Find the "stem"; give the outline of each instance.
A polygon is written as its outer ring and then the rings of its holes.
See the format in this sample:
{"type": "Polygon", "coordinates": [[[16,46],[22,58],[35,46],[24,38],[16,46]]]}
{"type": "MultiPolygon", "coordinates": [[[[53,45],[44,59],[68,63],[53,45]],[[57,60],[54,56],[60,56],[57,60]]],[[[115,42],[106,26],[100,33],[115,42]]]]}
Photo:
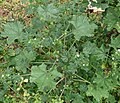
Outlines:
{"type": "Polygon", "coordinates": [[[70,51],[76,41],[75,39],[68,51],[70,51]]]}
{"type": "Polygon", "coordinates": [[[91,83],[85,80],[83,80],[73,79],[73,80],[82,82],[86,83],[90,83],[89,84],[91,83]]]}
{"type": "Polygon", "coordinates": [[[83,81],[90,84],[92,83],[82,77],[76,74],[73,74],[82,80],[78,80],[80,81],[84,82],[83,81]]]}
{"type": "Polygon", "coordinates": [[[66,85],[66,77],[65,79],[64,77],[65,81],[64,87],[59,97],[59,101],[60,100],[64,92],[66,85]]]}
{"type": "Polygon", "coordinates": [[[65,37],[60,38],[61,40],[72,34],[72,32],[68,33],[70,34],[63,36],[65,37]]]}
{"type": "MultiPolygon", "coordinates": [[[[58,40],[62,38],[65,34],[62,34],[58,39],[58,40]]],[[[67,31],[70,25],[69,23],[65,30],[66,31],[67,31]]]]}
{"type": "Polygon", "coordinates": [[[57,61],[57,59],[56,59],[53,64],[50,70],[51,71],[55,65],[57,61]]]}
{"type": "Polygon", "coordinates": [[[54,64],[51,62],[45,62],[39,61],[41,62],[31,62],[31,64],[39,64],[43,63],[50,64],[54,64]]]}
{"type": "Polygon", "coordinates": [[[58,85],[63,79],[64,81],[65,77],[63,77],[55,84],[58,85]]]}

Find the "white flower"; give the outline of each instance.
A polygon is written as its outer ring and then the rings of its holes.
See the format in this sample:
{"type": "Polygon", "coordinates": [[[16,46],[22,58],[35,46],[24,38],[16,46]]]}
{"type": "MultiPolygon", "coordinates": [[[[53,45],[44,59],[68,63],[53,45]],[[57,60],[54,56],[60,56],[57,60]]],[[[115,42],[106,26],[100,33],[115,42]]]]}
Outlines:
{"type": "Polygon", "coordinates": [[[23,81],[27,83],[28,81],[28,79],[26,79],[23,81]]]}
{"type": "Polygon", "coordinates": [[[76,56],[76,57],[80,57],[79,53],[77,51],[76,56]]]}
{"type": "Polygon", "coordinates": [[[21,88],[17,88],[17,91],[21,90],[19,89],[21,88]]]}
{"type": "Polygon", "coordinates": [[[82,65],[85,66],[85,64],[82,65]]]}
{"type": "Polygon", "coordinates": [[[118,49],[118,52],[120,52],[120,49],[118,49]]]}
{"type": "Polygon", "coordinates": [[[112,56],[112,60],[115,60],[114,56],[113,58],[112,56]]]}
{"type": "Polygon", "coordinates": [[[36,38],[33,39],[36,40],[36,38]]]}
{"type": "Polygon", "coordinates": [[[97,3],[97,0],[92,0],[92,1],[97,3]]]}

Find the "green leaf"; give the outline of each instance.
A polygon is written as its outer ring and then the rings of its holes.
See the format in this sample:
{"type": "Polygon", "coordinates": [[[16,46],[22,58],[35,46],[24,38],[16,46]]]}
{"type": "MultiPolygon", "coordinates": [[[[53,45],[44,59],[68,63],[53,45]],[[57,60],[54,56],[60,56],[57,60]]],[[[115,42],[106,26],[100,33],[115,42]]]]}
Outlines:
{"type": "Polygon", "coordinates": [[[116,103],[115,97],[111,95],[109,95],[108,100],[110,103],[116,103]]]}
{"type": "Polygon", "coordinates": [[[104,3],[100,0],[97,0],[97,3],[93,3],[92,6],[94,7],[101,8],[103,10],[107,9],[109,7],[108,3],[104,3]]]}
{"type": "Polygon", "coordinates": [[[109,8],[106,15],[104,19],[104,23],[107,25],[107,29],[110,31],[113,27],[114,28],[118,29],[119,27],[118,28],[119,23],[118,25],[119,19],[119,15],[120,17],[119,12],[120,12],[118,8],[114,9],[115,8],[109,8]]]}
{"type": "Polygon", "coordinates": [[[51,69],[53,70],[49,69],[51,70],[46,70],[46,67],[48,67],[44,64],[39,65],[41,66],[32,66],[31,70],[31,74],[30,81],[35,83],[35,85],[36,83],[40,91],[44,91],[44,90],[46,87],[48,91],[49,90],[53,88],[55,88],[56,84],[55,80],[54,79],[58,77],[61,77],[62,76],[61,73],[59,73],[56,69],[56,68],[51,69]]]}
{"type": "Polygon", "coordinates": [[[25,73],[27,69],[28,68],[31,61],[34,60],[35,60],[36,56],[36,55],[34,51],[28,51],[24,49],[20,54],[15,57],[13,61],[14,61],[16,68],[18,71],[21,71],[25,73]]]}
{"type": "Polygon", "coordinates": [[[21,38],[23,34],[22,29],[23,31],[24,25],[17,21],[18,22],[9,22],[5,24],[4,28],[4,32],[2,32],[2,36],[4,37],[8,37],[7,42],[9,44],[13,43],[15,39],[21,39],[21,38]]]}
{"type": "Polygon", "coordinates": [[[120,22],[118,21],[115,26],[115,27],[120,34],[120,22]]]}
{"type": "Polygon", "coordinates": [[[75,63],[80,66],[80,68],[86,71],[89,71],[90,67],[89,69],[89,59],[82,53],[80,53],[79,58],[75,61],[74,66],[75,64],[75,63]]]}
{"type": "Polygon", "coordinates": [[[99,73],[98,75],[97,73],[97,76],[94,80],[93,82],[97,84],[98,87],[106,89],[108,91],[113,89],[114,86],[115,88],[115,84],[113,82],[112,78],[104,76],[103,73],[99,73]]]}
{"type": "Polygon", "coordinates": [[[116,86],[118,85],[116,84],[114,84],[114,82],[112,78],[113,77],[108,77],[103,75],[103,73],[98,72],[100,73],[96,75],[98,76],[94,79],[94,82],[93,80],[94,85],[89,85],[88,87],[88,91],[85,93],[89,96],[93,96],[97,101],[99,101],[103,98],[101,97],[108,98],[109,96],[109,91],[111,90],[116,86]]]}
{"type": "Polygon", "coordinates": [[[117,38],[111,38],[111,42],[110,46],[114,47],[115,48],[120,48],[120,36],[115,37],[117,38]]]}
{"type": "Polygon", "coordinates": [[[95,57],[97,58],[95,59],[97,59],[100,60],[98,59],[104,60],[106,57],[106,51],[104,49],[103,45],[99,48],[97,47],[95,43],[90,43],[92,42],[88,41],[83,45],[84,49],[83,47],[83,53],[88,57],[91,55],[95,57]]]}
{"type": "Polygon", "coordinates": [[[109,94],[109,93],[106,89],[93,86],[94,85],[89,85],[88,87],[88,91],[86,92],[87,96],[92,96],[99,102],[101,102],[99,101],[103,98],[101,97],[108,98],[109,94]]]}
{"type": "Polygon", "coordinates": [[[83,98],[81,95],[77,94],[76,94],[75,98],[74,98],[72,103],[86,103],[82,100],[83,98]]]}
{"type": "Polygon", "coordinates": [[[90,56],[89,55],[94,53],[96,49],[96,47],[95,43],[90,43],[92,42],[88,41],[83,45],[84,49],[83,47],[83,52],[86,56],[90,56]]]}
{"type": "Polygon", "coordinates": [[[46,6],[48,7],[40,6],[37,8],[37,13],[38,11],[39,16],[41,16],[46,20],[50,20],[52,18],[56,18],[57,16],[56,15],[59,11],[58,10],[53,4],[49,4],[49,5],[46,6]]]}
{"type": "Polygon", "coordinates": [[[82,36],[86,36],[89,37],[94,36],[94,30],[98,27],[93,23],[89,23],[88,18],[87,17],[82,15],[80,16],[78,16],[74,15],[71,21],[68,22],[71,23],[75,28],[73,31],[73,32],[75,39],[79,41],[79,40],[82,36]]]}

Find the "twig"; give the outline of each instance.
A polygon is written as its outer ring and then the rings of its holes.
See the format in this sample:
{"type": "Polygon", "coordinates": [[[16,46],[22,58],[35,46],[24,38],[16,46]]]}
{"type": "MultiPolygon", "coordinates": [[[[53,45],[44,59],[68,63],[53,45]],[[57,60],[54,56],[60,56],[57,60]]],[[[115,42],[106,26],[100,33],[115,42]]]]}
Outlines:
{"type": "Polygon", "coordinates": [[[66,78],[64,77],[63,77],[55,84],[57,85],[64,79],[66,78]]]}
{"type": "Polygon", "coordinates": [[[65,81],[64,87],[59,97],[59,101],[60,100],[64,92],[66,85],[66,77],[65,79],[64,77],[65,81]]]}
{"type": "Polygon", "coordinates": [[[80,81],[83,81],[90,84],[92,83],[82,77],[74,73],[74,75],[81,79],[80,81]]]}
{"type": "Polygon", "coordinates": [[[76,41],[76,39],[75,39],[68,51],[70,51],[76,41]]]}

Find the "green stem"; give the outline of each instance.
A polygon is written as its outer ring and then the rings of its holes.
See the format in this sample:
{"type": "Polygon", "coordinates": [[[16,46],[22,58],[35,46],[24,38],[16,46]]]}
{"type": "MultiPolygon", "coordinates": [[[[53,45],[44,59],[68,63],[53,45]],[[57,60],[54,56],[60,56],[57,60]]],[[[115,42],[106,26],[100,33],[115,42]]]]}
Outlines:
{"type": "Polygon", "coordinates": [[[92,83],[82,77],[76,74],[73,74],[82,80],[78,80],[84,82],[91,84],[92,83]]]}

